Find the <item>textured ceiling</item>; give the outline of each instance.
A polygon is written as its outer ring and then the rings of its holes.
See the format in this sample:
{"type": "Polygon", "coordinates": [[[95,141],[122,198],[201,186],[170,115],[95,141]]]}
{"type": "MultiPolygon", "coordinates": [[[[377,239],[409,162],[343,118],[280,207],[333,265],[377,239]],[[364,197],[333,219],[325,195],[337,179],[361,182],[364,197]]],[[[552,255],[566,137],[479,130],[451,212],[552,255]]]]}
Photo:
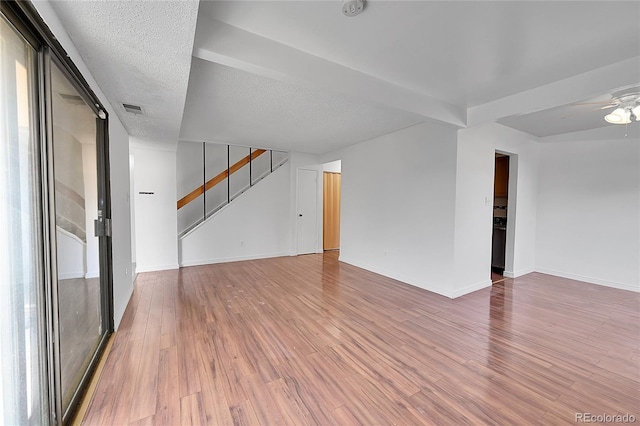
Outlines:
{"type": "Polygon", "coordinates": [[[370,1],[362,14],[352,18],[341,16],[338,1],[214,1],[202,3],[201,14],[311,54],[444,101],[474,106],[636,56],[640,53],[640,36],[639,31],[640,2],[592,1],[370,1]]]}
{"type": "Polygon", "coordinates": [[[187,88],[198,7],[198,2],[192,1],[52,1],[53,7],[93,75],[131,136],[158,142],[177,142],[187,88]],[[136,115],[125,112],[122,106],[123,102],[142,106],[145,115],[136,115]]]}
{"type": "Polygon", "coordinates": [[[640,1],[368,1],[364,13],[350,19],[340,14],[340,1],[99,1],[52,1],[54,7],[95,78],[132,135],[153,141],[206,140],[321,153],[426,120],[434,120],[455,128],[495,121],[542,137],[593,129],[603,125],[601,115],[576,108],[572,103],[604,96],[640,83],[640,1]],[[145,116],[125,114],[120,102],[142,105],[145,116]]]}
{"type": "MultiPolygon", "coordinates": [[[[492,120],[541,137],[575,132],[606,126],[600,115],[574,106],[575,102],[600,96],[606,97],[619,89],[640,83],[640,2],[620,1],[369,1],[363,13],[353,18],[342,17],[335,1],[215,1],[201,3],[194,52],[195,57],[283,82],[292,82],[327,93],[341,93],[455,126],[473,125],[492,120]],[[601,25],[610,23],[605,31],[601,25]]],[[[196,93],[208,84],[205,80],[191,80],[189,93],[196,93]]],[[[182,131],[184,135],[197,120],[183,122],[182,131]]],[[[229,138],[233,129],[227,128],[224,134],[229,138]]],[[[282,136],[287,135],[288,127],[282,126],[282,136]]],[[[259,112],[253,118],[261,120],[259,112]]]]}
{"type": "Polygon", "coordinates": [[[180,139],[194,141],[213,141],[245,146],[264,147],[314,153],[322,153],[359,142],[421,122],[424,118],[413,114],[375,105],[341,95],[331,94],[268,78],[194,58],[192,66],[186,105],[180,139]]]}

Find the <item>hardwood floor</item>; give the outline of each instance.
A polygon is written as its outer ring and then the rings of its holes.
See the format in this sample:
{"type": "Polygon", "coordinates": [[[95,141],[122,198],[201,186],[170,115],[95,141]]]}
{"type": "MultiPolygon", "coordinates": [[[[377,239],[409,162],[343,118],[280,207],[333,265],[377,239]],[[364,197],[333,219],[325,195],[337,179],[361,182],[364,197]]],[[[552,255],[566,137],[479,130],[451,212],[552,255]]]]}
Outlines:
{"type": "Polygon", "coordinates": [[[496,283],[504,280],[505,278],[503,275],[496,272],[492,270],[491,273],[491,279],[492,283],[496,283]]]}
{"type": "Polygon", "coordinates": [[[631,414],[640,420],[640,312],[640,294],[538,274],[506,280],[488,288],[453,300],[338,262],[337,252],[186,268],[176,271],[141,274],[85,418],[84,425],[167,425],[366,424],[575,424],[576,413],[609,414],[631,414]]]}

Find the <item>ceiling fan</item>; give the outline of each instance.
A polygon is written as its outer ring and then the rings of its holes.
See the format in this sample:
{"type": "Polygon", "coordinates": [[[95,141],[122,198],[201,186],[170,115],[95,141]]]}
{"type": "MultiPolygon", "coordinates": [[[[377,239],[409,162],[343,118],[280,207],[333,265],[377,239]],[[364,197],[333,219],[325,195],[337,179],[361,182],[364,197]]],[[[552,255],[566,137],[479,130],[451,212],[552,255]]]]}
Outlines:
{"type": "Polygon", "coordinates": [[[634,121],[640,121],[640,91],[630,91],[626,90],[613,93],[611,99],[607,101],[576,103],[571,105],[601,105],[597,110],[605,110],[613,108],[615,109],[609,113],[603,118],[609,123],[614,124],[628,124],[634,121]]]}

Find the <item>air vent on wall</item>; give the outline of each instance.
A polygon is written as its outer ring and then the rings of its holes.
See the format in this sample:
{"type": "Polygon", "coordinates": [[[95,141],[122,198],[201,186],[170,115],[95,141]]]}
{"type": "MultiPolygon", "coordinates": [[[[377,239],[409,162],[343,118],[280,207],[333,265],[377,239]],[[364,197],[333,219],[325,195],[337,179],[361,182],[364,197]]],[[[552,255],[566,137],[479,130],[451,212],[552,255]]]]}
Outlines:
{"type": "Polygon", "coordinates": [[[127,112],[134,114],[143,114],[142,108],[140,106],[124,103],[122,105],[127,112]]]}
{"type": "Polygon", "coordinates": [[[78,105],[84,105],[85,103],[81,96],[77,95],[61,93],[59,93],[59,96],[65,100],[67,102],[71,104],[78,105]]]}

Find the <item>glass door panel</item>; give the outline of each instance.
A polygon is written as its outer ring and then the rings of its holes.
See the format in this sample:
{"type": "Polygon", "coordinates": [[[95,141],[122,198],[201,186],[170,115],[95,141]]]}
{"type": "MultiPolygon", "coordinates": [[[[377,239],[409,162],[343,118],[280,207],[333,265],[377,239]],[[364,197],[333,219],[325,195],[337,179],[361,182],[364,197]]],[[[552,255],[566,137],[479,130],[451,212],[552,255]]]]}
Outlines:
{"type": "Polygon", "coordinates": [[[59,343],[59,364],[62,410],[66,413],[97,349],[106,328],[103,324],[100,267],[100,249],[99,238],[95,236],[93,221],[99,217],[98,206],[98,190],[96,116],[54,61],[51,61],[51,84],[53,167],[55,194],[54,198],[56,255],[57,275],[57,300],[59,343]]]}
{"type": "Polygon", "coordinates": [[[177,193],[180,207],[177,211],[178,231],[181,235],[187,232],[203,220],[204,213],[204,197],[200,195],[193,199],[188,198],[194,190],[198,190],[204,184],[203,167],[203,143],[179,143],[176,154],[177,160],[177,193]]]}
{"type": "MultiPolygon", "coordinates": [[[[205,143],[205,180],[208,182],[227,171],[228,163],[228,150],[227,145],[222,145],[209,143],[205,143]]],[[[227,178],[219,180],[216,185],[209,188],[205,193],[206,207],[206,213],[207,217],[217,211],[228,203],[228,190],[229,188],[227,178]]]]}
{"type": "Polygon", "coordinates": [[[26,425],[46,423],[48,418],[44,328],[43,262],[41,254],[42,241],[39,166],[37,107],[37,53],[2,15],[0,22],[0,195],[0,424],[15,424],[26,425]]]}
{"type": "Polygon", "coordinates": [[[268,150],[259,155],[255,157],[257,151],[264,151],[254,148],[250,150],[252,154],[251,171],[251,185],[255,184],[268,175],[271,171],[271,151],[268,150]]]}
{"type": "Polygon", "coordinates": [[[247,189],[250,185],[250,168],[248,162],[250,154],[250,148],[235,146],[229,146],[229,163],[230,167],[229,186],[229,192],[230,200],[234,199],[247,189]]]}

